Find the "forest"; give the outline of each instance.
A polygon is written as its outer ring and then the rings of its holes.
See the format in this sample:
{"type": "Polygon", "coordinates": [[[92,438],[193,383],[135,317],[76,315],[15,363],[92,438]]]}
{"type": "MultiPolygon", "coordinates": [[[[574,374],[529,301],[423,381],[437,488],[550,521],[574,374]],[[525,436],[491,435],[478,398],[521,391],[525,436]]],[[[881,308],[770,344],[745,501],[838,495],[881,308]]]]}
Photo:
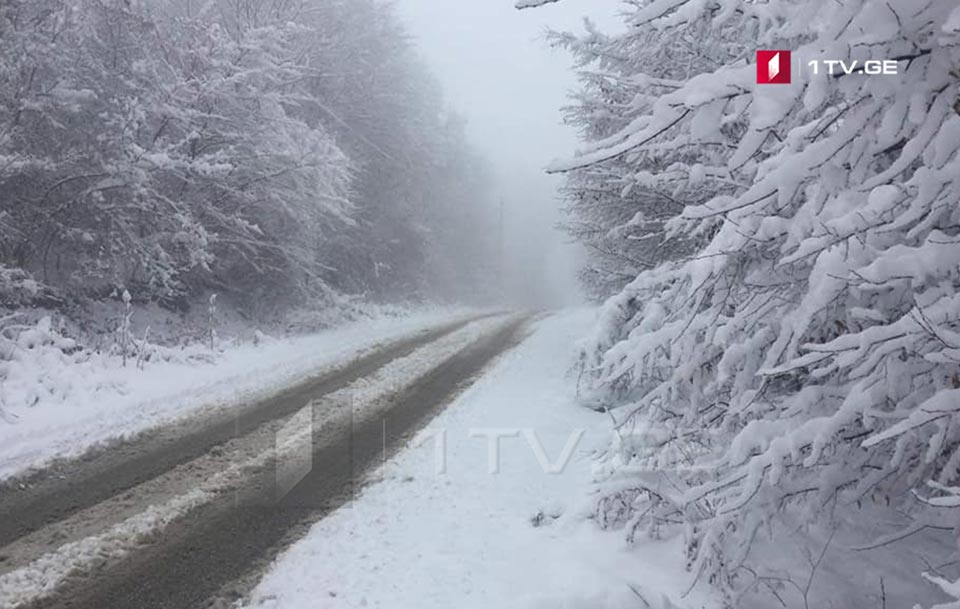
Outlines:
{"type": "Polygon", "coordinates": [[[141,0],[10,0],[0,4],[0,36],[5,50],[0,65],[0,302],[11,307],[33,303],[81,314],[86,302],[119,302],[125,291],[135,303],[156,303],[170,310],[186,310],[217,294],[256,319],[279,315],[296,306],[329,307],[345,296],[394,301],[457,298],[476,294],[490,270],[477,261],[490,260],[486,211],[486,166],[465,141],[461,119],[449,108],[391,8],[373,0],[327,0],[309,3],[286,0],[147,1],[141,0]]]}

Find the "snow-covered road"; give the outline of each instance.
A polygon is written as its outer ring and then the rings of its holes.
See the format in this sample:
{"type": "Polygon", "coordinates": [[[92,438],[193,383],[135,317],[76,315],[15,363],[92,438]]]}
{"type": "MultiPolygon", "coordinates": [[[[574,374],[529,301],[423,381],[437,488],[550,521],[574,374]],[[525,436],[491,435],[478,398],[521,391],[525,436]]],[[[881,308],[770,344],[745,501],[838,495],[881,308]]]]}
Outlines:
{"type": "MultiPolygon", "coordinates": [[[[592,517],[596,502],[596,456],[609,445],[609,417],[576,403],[576,340],[593,321],[593,310],[558,313],[529,325],[527,315],[499,315],[437,328],[402,347],[381,347],[367,364],[346,366],[354,375],[274,396],[272,417],[202,449],[200,453],[135,485],[112,490],[85,508],[72,510],[20,532],[1,523],[30,520],[29,513],[4,511],[7,500],[0,496],[0,547],[0,605],[15,607],[129,607],[166,609],[216,606],[255,609],[447,608],[606,609],[717,607],[699,588],[685,595],[689,582],[677,539],[644,543],[642,552],[627,546],[622,531],[603,531],[592,517]]],[[[43,502],[74,505],[68,480],[64,492],[41,496],[43,502]]],[[[148,467],[136,454],[119,451],[132,469],[148,467]]]]}
{"type": "MultiPolygon", "coordinates": [[[[74,510],[86,489],[52,475],[51,491],[38,498],[59,513],[55,520],[37,522],[38,528],[22,528],[33,516],[26,509],[36,488],[7,489],[0,499],[4,547],[0,548],[0,606],[158,607],[204,606],[225,584],[257,576],[257,562],[289,543],[285,538],[349,498],[350,491],[370,467],[441,409],[495,357],[515,343],[526,322],[526,315],[498,315],[464,323],[442,325],[421,337],[382,349],[347,366],[328,381],[312,382],[267,401],[262,408],[273,416],[248,431],[237,431],[234,438],[207,446],[205,452],[128,489],[120,486],[90,508],[74,510]],[[292,465],[297,469],[303,457],[318,459],[279,493],[292,465]],[[16,500],[22,494],[28,503],[16,500]]],[[[152,462],[132,448],[112,450],[121,470],[151,470],[152,462]]],[[[91,484],[98,483],[96,460],[75,465],[82,476],[86,467],[95,466],[91,484]]]]}
{"type": "MultiPolygon", "coordinates": [[[[619,609],[668,606],[663,595],[686,589],[686,574],[673,543],[651,544],[643,555],[626,550],[621,532],[602,533],[590,519],[593,452],[606,445],[610,431],[608,418],[576,404],[572,369],[576,337],[583,335],[593,317],[590,311],[559,314],[539,323],[531,337],[510,353],[435,420],[420,439],[379,469],[378,480],[357,498],[314,525],[309,534],[280,557],[254,591],[247,609],[335,609],[362,608],[419,609],[560,608],[619,609]],[[499,454],[490,447],[499,435],[499,454]],[[650,605],[638,601],[641,594],[650,605]]],[[[692,596],[679,606],[710,606],[708,600],[692,596]]]]}
{"type": "Polygon", "coordinates": [[[406,316],[366,319],[314,334],[282,339],[267,339],[259,344],[246,344],[227,348],[213,361],[190,360],[153,363],[142,370],[132,363],[123,367],[119,358],[93,356],[82,362],[71,361],[56,349],[35,349],[21,370],[11,370],[1,389],[10,404],[20,395],[35,405],[11,410],[12,421],[0,421],[0,480],[49,463],[53,459],[75,457],[100,443],[136,434],[203,411],[212,412],[268,396],[388,342],[399,340],[448,322],[469,317],[470,313],[464,310],[436,309],[414,312],[406,316]]]}

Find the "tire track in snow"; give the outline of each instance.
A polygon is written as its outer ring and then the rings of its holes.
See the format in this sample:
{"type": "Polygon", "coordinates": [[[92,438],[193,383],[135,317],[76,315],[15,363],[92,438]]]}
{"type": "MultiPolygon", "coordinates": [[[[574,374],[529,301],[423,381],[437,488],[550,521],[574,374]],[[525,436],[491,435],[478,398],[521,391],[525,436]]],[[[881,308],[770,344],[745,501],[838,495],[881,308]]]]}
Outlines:
{"type": "MultiPolygon", "coordinates": [[[[319,370],[310,377],[280,392],[273,392],[238,407],[205,414],[201,413],[168,426],[143,433],[132,439],[119,441],[92,451],[79,459],[59,463],[27,477],[9,480],[0,485],[0,547],[6,546],[21,538],[159,476],[267,423],[291,415],[313,397],[338,390],[373,372],[396,358],[405,356],[417,348],[462,328],[472,321],[489,316],[459,320],[433,329],[363,350],[346,362],[319,370]]],[[[10,569],[10,560],[0,562],[0,573],[10,569]]]]}
{"type": "MultiPolygon", "coordinates": [[[[190,481],[189,490],[138,513],[97,534],[64,545],[23,567],[0,577],[0,606],[90,606],[184,607],[199,605],[222,584],[249,574],[253,566],[278,550],[286,535],[292,535],[326,509],[347,499],[360,471],[387,445],[387,420],[399,420],[401,424],[389,426],[391,447],[449,396],[450,392],[509,345],[523,321],[519,317],[475,322],[389,363],[374,373],[313,402],[293,417],[292,433],[282,434],[282,424],[266,425],[224,452],[205,455],[182,467],[182,480],[190,481]],[[276,501],[277,466],[307,452],[319,465],[289,494],[276,501]],[[71,590],[68,598],[56,595],[62,589],[71,590]],[[304,411],[312,425],[301,425],[304,411]],[[89,575],[105,573],[107,577],[90,579],[89,575]]],[[[109,502],[101,508],[110,511],[109,502]]]]}

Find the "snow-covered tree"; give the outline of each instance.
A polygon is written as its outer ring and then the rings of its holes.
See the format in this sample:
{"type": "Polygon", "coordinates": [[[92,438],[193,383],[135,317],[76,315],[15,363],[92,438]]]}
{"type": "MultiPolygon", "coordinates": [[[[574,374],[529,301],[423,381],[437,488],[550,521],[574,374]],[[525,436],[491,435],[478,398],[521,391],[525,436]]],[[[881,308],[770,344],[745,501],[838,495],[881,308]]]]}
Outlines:
{"type": "Polygon", "coordinates": [[[215,236],[211,244],[213,260],[209,265],[215,282],[230,291],[242,293],[262,307],[294,294],[325,292],[324,266],[318,243],[353,222],[350,196],[351,162],[322,123],[305,121],[299,114],[299,108],[310,101],[306,88],[298,85],[310,72],[300,60],[302,38],[312,30],[292,22],[285,13],[264,16],[253,12],[250,5],[224,6],[235,14],[210,22],[201,16],[178,16],[164,20],[163,38],[171,47],[185,50],[177,59],[181,120],[165,126],[164,140],[180,147],[181,159],[164,152],[158,157],[180,185],[183,199],[202,203],[201,224],[215,236]]]}
{"type": "Polygon", "coordinates": [[[4,163],[0,183],[7,219],[15,228],[4,236],[4,258],[40,275],[45,281],[94,294],[118,284],[142,286],[138,291],[159,298],[176,298],[202,283],[228,283],[238,293],[255,283],[295,288],[316,269],[310,247],[318,230],[347,215],[348,160],[321,126],[307,126],[288,115],[287,108],[296,103],[296,91],[283,87],[299,75],[288,41],[296,32],[290,24],[274,24],[231,31],[201,17],[169,18],[150,5],[132,2],[65,2],[46,0],[3,4],[4,43],[12,48],[3,61],[4,101],[2,111],[4,163]]]}
{"type": "Polygon", "coordinates": [[[621,518],[633,533],[681,525],[693,574],[734,594],[752,587],[759,572],[750,552],[759,533],[786,512],[810,523],[865,502],[896,505],[922,526],[953,527],[960,512],[930,509],[960,484],[960,207],[960,9],[953,0],[739,1],[652,0],[625,3],[626,32],[610,37],[594,31],[555,39],[576,53],[584,85],[569,114],[583,129],[585,147],[574,157],[551,168],[568,174],[574,224],[590,246],[603,245],[605,283],[631,276],[607,302],[582,354],[593,392],[617,419],[618,441],[611,453],[619,480],[601,507],[628,506],[621,518]],[[758,49],[793,49],[793,85],[757,85],[753,53],[758,49]],[[896,60],[898,75],[812,73],[808,61],[896,60]]]}
{"type": "Polygon", "coordinates": [[[378,0],[215,0],[199,3],[170,0],[14,0],[0,3],[0,259],[0,264],[28,272],[44,283],[76,296],[106,298],[117,286],[129,286],[137,298],[183,307],[215,291],[259,314],[304,301],[329,301],[334,291],[410,296],[424,294],[437,229],[434,211],[455,205],[479,210],[482,189],[471,188],[473,176],[441,170],[444,163],[458,164],[470,154],[445,127],[443,99],[418,61],[395,15],[378,0]],[[446,199],[453,192],[472,193],[455,201],[446,199]]]}
{"type": "MultiPolygon", "coordinates": [[[[721,163],[724,151],[719,142],[697,142],[690,137],[666,146],[653,146],[632,150],[629,158],[619,155],[570,170],[565,190],[571,216],[567,229],[587,247],[591,260],[582,273],[585,285],[599,296],[610,296],[643,270],[690,251],[697,240],[689,235],[665,234],[665,221],[680,214],[685,206],[703,202],[712,194],[731,190],[719,180],[708,180],[706,167],[721,163]],[[677,170],[682,166],[692,168],[690,174],[677,170]]],[[[567,109],[568,122],[577,127],[591,147],[601,148],[649,112],[659,96],[676,89],[682,82],[712,67],[743,56],[746,49],[735,23],[714,32],[709,21],[701,20],[668,45],[660,43],[661,32],[653,30],[610,39],[587,22],[587,35],[583,37],[557,33],[551,35],[552,43],[573,53],[583,87],[574,97],[575,104],[567,109]]],[[[694,129],[714,129],[716,125],[704,126],[706,115],[694,129]]]]}
{"type": "Polygon", "coordinates": [[[357,226],[340,233],[329,245],[333,283],[347,291],[368,293],[374,296],[423,297],[452,285],[434,274],[441,259],[445,260],[449,278],[463,290],[490,256],[482,227],[487,209],[486,189],[476,187],[485,177],[479,163],[474,160],[453,114],[447,109],[438,85],[423,65],[390,6],[378,0],[328,0],[312,6],[308,17],[322,35],[306,51],[312,76],[309,84],[317,117],[327,123],[358,168],[353,183],[357,208],[357,226]],[[453,233],[462,238],[452,250],[445,246],[453,233]],[[480,254],[476,259],[457,258],[458,254],[467,250],[480,254]]]}

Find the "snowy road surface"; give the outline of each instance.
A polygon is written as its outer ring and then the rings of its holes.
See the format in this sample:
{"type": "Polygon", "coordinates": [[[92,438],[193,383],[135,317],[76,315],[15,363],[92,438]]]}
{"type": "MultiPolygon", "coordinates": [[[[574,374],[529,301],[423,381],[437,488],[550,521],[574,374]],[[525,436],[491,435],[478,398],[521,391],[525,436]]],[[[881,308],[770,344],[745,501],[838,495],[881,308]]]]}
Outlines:
{"type": "MultiPolygon", "coordinates": [[[[253,587],[259,573],[278,551],[296,539],[318,518],[352,498],[370,465],[384,459],[462,390],[490,361],[521,339],[527,317],[502,315],[441,327],[424,335],[385,346],[292,391],[274,397],[272,418],[264,414],[238,424],[231,439],[198,434],[210,442],[202,453],[155,472],[154,460],[138,452],[143,446],[120,446],[101,468],[99,457],[67,467],[82,479],[89,466],[91,484],[71,485],[68,479],[58,486],[56,474],[38,480],[34,488],[6,487],[1,521],[19,523],[5,528],[5,546],[0,549],[0,607],[206,607],[214,597],[226,603],[253,587]],[[107,491],[110,471],[124,471],[124,462],[132,471],[146,470],[144,482],[107,491]],[[109,496],[92,500],[79,491],[99,484],[109,496]],[[50,505],[54,507],[31,522],[31,506],[50,505]]],[[[164,454],[163,447],[178,442],[171,430],[162,442],[147,446],[164,454]]],[[[272,405],[268,400],[249,411],[263,414],[272,405]]]]}
{"type": "MultiPolygon", "coordinates": [[[[465,325],[467,321],[461,320],[381,344],[331,362],[304,375],[304,379],[280,392],[274,389],[259,399],[225,408],[203,411],[179,421],[153,429],[130,440],[87,453],[81,460],[64,462],[25,478],[14,480],[0,497],[0,545],[4,545],[33,531],[160,475],[207,452],[211,447],[251,432],[261,425],[291,414],[302,407],[313,396],[331,392],[369,374],[386,363],[465,325]]],[[[4,450],[11,452],[17,449],[8,445],[4,450]]]]}
{"type": "Polygon", "coordinates": [[[304,538],[278,558],[246,603],[246,609],[476,609],[505,608],[540,609],[621,609],[717,606],[697,592],[679,599],[689,585],[679,549],[671,542],[649,543],[643,553],[628,552],[620,532],[601,533],[587,515],[591,510],[592,454],[609,441],[609,419],[574,403],[576,378],[569,374],[576,354],[575,341],[586,332],[593,315],[588,311],[560,314],[538,323],[531,337],[508,355],[433,421],[418,443],[385,464],[378,473],[379,482],[366,488],[358,498],[317,523],[304,538]],[[499,456],[491,473],[491,437],[501,436],[499,456]]]}
{"type": "Polygon", "coordinates": [[[438,309],[414,312],[401,317],[383,316],[354,322],[309,335],[278,339],[265,338],[260,344],[244,344],[225,348],[215,361],[162,361],[149,364],[144,371],[132,364],[123,368],[118,358],[91,358],[85,362],[66,361],[56,349],[36,350],[20,378],[7,378],[1,389],[9,404],[32,395],[36,402],[32,407],[7,410],[15,419],[0,427],[0,480],[21,475],[25,470],[48,465],[52,459],[77,457],[98,444],[133,435],[201,412],[213,413],[269,397],[290,386],[309,380],[320,372],[394,342],[453,321],[467,319],[470,315],[461,310],[438,309]]]}

